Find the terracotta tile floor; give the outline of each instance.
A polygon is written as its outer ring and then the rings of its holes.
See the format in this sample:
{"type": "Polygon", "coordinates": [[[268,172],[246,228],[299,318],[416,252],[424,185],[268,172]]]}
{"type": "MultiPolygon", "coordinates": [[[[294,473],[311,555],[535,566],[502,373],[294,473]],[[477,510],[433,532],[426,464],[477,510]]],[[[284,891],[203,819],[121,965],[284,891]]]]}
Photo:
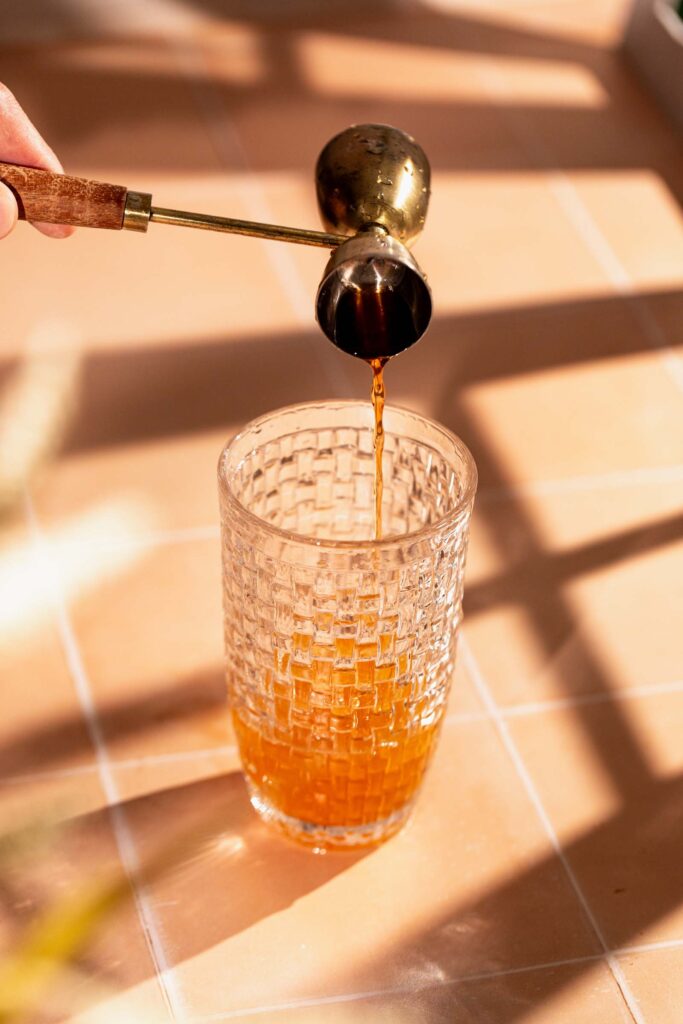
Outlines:
{"type": "Polygon", "coordinates": [[[464,633],[447,726],[414,819],[393,841],[366,856],[313,856],[269,835],[248,805],[223,698],[215,462],[226,437],[259,412],[302,399],[367,393],[366,370],[321,341],[311,313],[322,257],[316,251],[153,226],[146,237],[82,231],[62,245],[21,226],[1,244],[0,416],[49,365],[57,396],[38,414],[60,443],[0,535],[0,650],[4,706],[0,730],[0,939],[4,951],[21,948],[51,908],[76,914],[78,900],[115,892],[113,913],[73,951],[72,968],[50,979],[28,1021],[90,1024],[221,1021],[510,1024],[678,1024],[683,1014],[682,756],[683,700],[683,359],[679,349],[683,311],[683,177],[680,139],[616,53],[627,0],[439,0],[434,3],[172,0],[11,0],[0,7],[2,73],[70,171],[149,190],[158,203],[307,226],[318,223],[310,177],[317,152],[331,134],[354,121],[387,120],[415,133],[433,161],[433,201],[417,254],[433,286],[437,313],[427,340],[389,367],[389,399],[433,415],[463,435],[478,461],[481,487],[473,524],[464,633]]]}

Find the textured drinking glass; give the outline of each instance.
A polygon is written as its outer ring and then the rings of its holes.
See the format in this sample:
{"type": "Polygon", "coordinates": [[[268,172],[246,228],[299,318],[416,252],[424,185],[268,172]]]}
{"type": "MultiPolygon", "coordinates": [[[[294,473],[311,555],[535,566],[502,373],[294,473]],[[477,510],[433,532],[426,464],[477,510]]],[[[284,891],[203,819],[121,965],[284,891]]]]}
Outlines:
{"type": "Polygon", "coordinates": [[[219,462],[225,638],[228,688],[235,730],[251,800],[260,815],[290,836],[318,848],[349,848],[375,843],[396,832],[408,815],[435,747],[453,674],[469,523],[476,486],[476,467],[465,445],[445,428],[416,414],[388,406],[385,410],[383,540],[375,541],[373,415],[370,402],[326,402],[287,407],[254,421],[225,447],[219,462]]]}

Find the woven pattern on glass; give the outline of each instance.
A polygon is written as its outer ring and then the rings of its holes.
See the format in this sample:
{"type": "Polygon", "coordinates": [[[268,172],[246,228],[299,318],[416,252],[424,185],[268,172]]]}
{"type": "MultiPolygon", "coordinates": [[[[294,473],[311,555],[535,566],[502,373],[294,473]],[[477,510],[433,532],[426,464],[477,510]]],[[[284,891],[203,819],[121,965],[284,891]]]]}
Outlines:
{"type": "Polygon", "coordinates": [[[231,493],[259,520],[223,505],[222,523],[226,652],[229,694],[245,773],[262,798],[283,816],[323,828],[354,829],[390,818],[412,799],[432,754],[453,671],[457,628],[460,618],[469,507],[456,520],[421,535],[414,532],[439,521],[460,502],[462,482],[452,460],[418,439],[387,433],[384,457],[384,531],[400,539],[387,547],[333,547],[336,541],[370,540],[374,528],[372,432],[365,426],[297,430],[255,445],[230,476],[231,493]],[[331,542],[317,547],[274,536],[268,525],[331,542]]]}

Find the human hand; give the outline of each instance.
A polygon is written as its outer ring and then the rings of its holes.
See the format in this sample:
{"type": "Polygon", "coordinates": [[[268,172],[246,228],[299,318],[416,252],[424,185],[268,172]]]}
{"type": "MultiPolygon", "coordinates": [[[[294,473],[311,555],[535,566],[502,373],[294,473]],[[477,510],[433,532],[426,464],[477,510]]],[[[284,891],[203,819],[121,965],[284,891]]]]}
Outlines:
{"type": "MultiPolygon", "coordinates": [[[[0,161],[40,168],[61,173],[63,169],[55,154],[42,138],[23,110],[10,90],[0,82],[0,161]]],[[[0,239],[9,234],[15,225],[18,217],[18,209],[14,194],[8,187],[0,182],[0,239]]],[[[35,222],[34,226],[44,234],[56,238],[63,238],[72,234],[75,228],[68,226],[35,222]]]]}

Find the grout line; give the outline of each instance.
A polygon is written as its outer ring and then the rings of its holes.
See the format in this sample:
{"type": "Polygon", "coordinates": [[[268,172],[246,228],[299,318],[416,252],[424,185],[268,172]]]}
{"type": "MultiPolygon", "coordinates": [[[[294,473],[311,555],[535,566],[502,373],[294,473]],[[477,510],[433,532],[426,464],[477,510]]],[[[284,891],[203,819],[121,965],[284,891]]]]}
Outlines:
{"type": "Polygon", "coordinates": [[[588,491],[658,484],[678,483],[683,481],[683,465],[669,465],[658,467],[645,467],[628,470],[618,470],[601,474],[586,474],[571,477],[527,482],[509,486],[482,488],[477,494],[477,504],[513,500],[521,496],[572,493],[579,491],[588,491]]]}
{"type": "MultiPolygon", "coordinates": [[[[500,117],[507,122],[518,143],[546,175],[549,189],[568,221],[605,274],[617,294],[621,296],[632,313],[648,345],[657,352],[674,384],[683,394],[683,361],[678,357],[646,303],[638,293],[633,279],[582,199],[578,191],[566,172],[554,168],[557,163],[552,153],[533,126],[530,118],[520,111],[513,111],[507,106],[500,117]]],[[[479,77],[494,105],[500,107],[500,95],[506,91],[504,77],[494,62],[488,61],[486,67],[479,70],[479,77]]]]}
{"type": "Polygon", "coordinates": [[[672,940],[664,940],[651,943],[637,944],[619,948],[614,951],[615,955],[620,956],[638,953],[646,953],[655,952],[659,950],[673,949],[683,947],[683,939],[674,939],[672,940]]]}
{"type": "MultiPolygon", "coordinates": [[[[168,40],[168,44],[175,53],[182,73],[189,82],[210,139],[221,163],[231,168],[237,160],[250,176],[251,181],[242,183],[239,190],[248,218],[271,224],[275,219],[264,191],[252,169],[237,128],[221,98],[217,94],[213,85],[204,83],[211,81],[209,70],[199,44],[168,40]]],[[[284,296],[300,324],[309,330],[312,322],[313,298],[309,293],[287,243],[259,240],[284,296]]],[[[330,344],[317,331],[310,343],[319,365],[335,394],[346,393],[352,390],[351,378],[340,359],[335,359],[333,367],[328,350],[330,344]]]]}
{"type": "MultiPolygon", "coordinates": [[[[528,717],[585,706],[615,703],[636,699],[647,699],[652,697],[683,692],[683,680],[664,683],[657,683],[635,687],[628,687],[608,693],[601,692],[548,700],[515,704],[497,707],[504,719],[528,717]]],[[[211,748],[199,748],[195,750],[177,751],[120,759],[109,757],[108,762],[113,771],[128,770],[156,765],[197,761],[217,756],[234,756],[237,752],[237,746],[232,743],[211,748]]],[[[16,785],[58,778],[76,777],[97,772],[99,767],[94,763],[0,777],[0,787],[7,785],[16,785]]],[[[454,712],[443,717],[444,724],[461,725],[492,720],[489,710],[454,712]]]]}
{"type": "MultiPolygon", "coordinates": [[[[634,699],[646,699],[652,697],[683,692],[683,680],[625,688],[608,692],[597,692],[569,697],[522,703],[503,706],[497,705],[498,712],[505,719],[538,715],[563,710],[571,710],[576,707],[605,704],[618,703],[634,699]]],[[[488,720],[492,718],[490,711],[454,712],[445,716],[444,723],[459,724],[488,720]]]]}
{"type": "Polygon", "coordinates": [[[504,718],[521,717],[560,710],[569,710],[576,707],[588,705],[597,705],[605,703],[617,703],[627,700],[651,697],[662,695],[679,693],[683,691],[683,680],[672,682],[625,688],[620,691],[603,692],[580,695],[575,697],[559,698],[546,701],[530,702],[499,708],[500,712],[504,718]]]}
{"type": "Polygon", "coordinates": [[[647,305],[636,293],[634,282],[583,202],[575,186],[563,171],[549,172],[550,189],[568,220],[605,273],[616,291],[626,302],[649,346],[657,352],[674,384],[683,394],[683,363],[676,355],[647,305]]]}
{"type": "Polygon", "coordinates": [[[550,843],[562,866],[573,891],[600,945],[607,964],[633,1018],[634,1024],[645,1024],[645,1019],[631,990],[624,974],[614,954],[610,951],[598,921],[593,912],[568,860],[536,788],[513,739],[508,726],[487,685],[464,635],[460,635],[460,647],[468,673],[485,707],[491,714],[502,742],[550,843]]]}
{"type": "MultiPolygon", "coordinates": [[[[183,527],[155,532],[135,538],[131,538],[130,544],[144,546],[154,546],[180,544],[195,541],[214,540],[220,538],[220,529],[217,523],[191,527],[183,527]]],[[[123,546],[130,542],[123,541],[123,546]]]]}
{"type": "MultiPolygon", "coordinates": [[[[683,464],[658,467],[646,467],[608,473],[529,482],[511,486],[482,488],[477,494],[477,505],[510,501],[529,495],[573,494],[581,491],[594,492],[614,488],[675,484],[683,482],[683,464]]],[[[126,550],[132,548],[148,548],[177,545],[201,541],[211,541],[220,539],[220,527],[216,524],[200,525],[155,531],[115,541],[107,539],[87,539],[69,542],[69,547],[81,550],[126,550]]]]}
{"type": "MultiPolygon", "coordinates": [[[[197,750],[169,752],[161,754],[143,755],[138,757],[121,759],[108,758],[109,767],[115,771],[135,769],[164,764],[206,759],[216,756],[231,756],[237,753],[237,745],[224,745],[213,748],[198,748],[197,750]]],[[[98,763],[93,763],[22,774],[0,777],[0,786],[9,784],[14,785],[57,778],[77,777],[98,772],[98,763]]]]}
{"type": "Polygon", "coordinates": [[[444,725],[458,725],[467,724],[485,721],[490,721],[490,716],[487,711],[456,712],[446,715],[443,720],[444,725]]]}
{"type": "Polygon", "coordinates": [[[105,537],[79,540],[68,540],[68,550],[78,549],[84,551],[127,551],[133,549],[151,549],[163,546],[172,546],[195,542],[215,541],[220,539],[220,528],[218,524],[206,524],[198,526],[182,527],[176,529],[155,531],[122,537],[113,541],[105,537]]]}
{"type": "Polygon", "coordinates": [[[41,530],[30,496],[26,491],[25,502],[30,532],[47,578],[57,620],[58,631],[89,735],[94,746],[99,777],[107,802],[114,836],[122,866],[131,888],[142,929],[151,955],[167,1010],[174,1021],[186,1020],[182,999],[162,942],[160,925],[152,908],[145,884],[140,881],[141,866],[133,835],[120,802],[120,795],[108,756],[104,735],[98,717],[90,685],[57,576],[45,548],[41,530]]]}
{"type": "Polygon", "coordinates": [[[447,979],[443,979],[424,985],[399,986],[319,997],[304,998],[287,1002],[265,1006],[193,1016],[190,1020],[195,1024],[211,1021],[220,1021],[295,1009],[350,1002],[382,996],[396,996],[405,995],[473,982],[490,980],[538,971],[555,969],[559,967],[597,963],[604,959],[603,954],[591,954],[584,956],[557,960],[543,963],[490,971],[482,971],[447,979]]]}
{"type": "Polygon", "coordinates": [[[149,765],[181,762],[185,761],[200,760],[217,756],[231,756],[237,753],[237,746],[233,744],[227,744],[211,748],[200,748],[196,750],[182,751],[117,760],[109,761],[115,769],[130,769],[149,765]]]}

